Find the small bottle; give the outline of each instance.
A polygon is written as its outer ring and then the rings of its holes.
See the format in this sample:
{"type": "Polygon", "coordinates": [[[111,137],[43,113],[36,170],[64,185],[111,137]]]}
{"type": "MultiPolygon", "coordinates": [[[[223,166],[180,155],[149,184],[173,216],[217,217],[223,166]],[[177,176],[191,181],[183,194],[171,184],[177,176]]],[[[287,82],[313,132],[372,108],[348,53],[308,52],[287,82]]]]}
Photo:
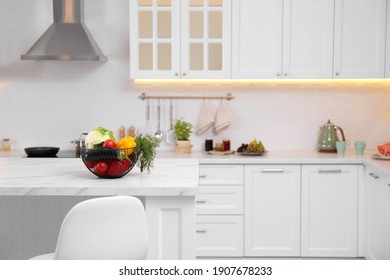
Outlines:
{"type": "Polygon", "coordinates": [[[226,140],[223,140],[224,151],[230,151],[230,140],[224,139],[226,140]]]}
{"type": "Polygon", "coordinates": [[[216,143],[215,151],[222,152],[224,151],[224,147],[222,142],[217,142],[219,143],[216,143]]]}
{"type": "Polygon", "coordinates": [[[4,138],[2,141],[1,145],[2,149],[2,151],[10,151],[11,149],[10,139],[8,138],[4,138]]]}
{"type": "Polygon", "coordinates": [[[206,139],[205,142],[205,151],[209,151],[213,150],[213,140],[211,139],[206,139]]]}

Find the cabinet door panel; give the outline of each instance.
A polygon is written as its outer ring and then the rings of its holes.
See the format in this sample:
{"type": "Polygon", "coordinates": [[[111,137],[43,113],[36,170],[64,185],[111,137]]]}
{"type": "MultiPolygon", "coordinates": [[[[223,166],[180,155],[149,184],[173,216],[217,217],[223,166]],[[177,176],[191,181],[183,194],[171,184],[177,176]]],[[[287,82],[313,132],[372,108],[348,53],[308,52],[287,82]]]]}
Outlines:
{"type": "Polygon", "coordinates": [[[356,166],[316,165],[302,167],[302,209],[301,255],[308,257],[357,257],[357,210],[358,170],[356,166]]]}
{"type": "Polygon", "coordinates": [[[225,256],[223,257],[232,256],[243,256],[243,216],[196,216],[197,223],[196,228],[196,256],[200,257],[205,256],[212,256],[216,257],[225,256]]]}
{"type": "Polygon", "coordinates": [[[181,64],[182,66],[181,77],[186,79],[231,78],[231,0],[207,1],[199,1],[181,0],[181,7],[182,16],[181,25],[181,64]]]}
{"type": "Polygon", "coordinates": [[[245,166],[245,256],[300,256],[300,166],[283,165],[281,166],[262,166],[255,165],[251,166],[245,166]]]}
{"type": "Polygon", "coordinates": [[[386,0],[336,0],[335,15],[334,71],[334,78],[383,78],[385,70],[385,43],[386,21],[386,0]]]}
{"type": "Polygon", "coordinates": [[[217,185],[221,186],[232,185],[242,185],[244,182],[243,176],[244,172],[244,168],[243,165],[215,165],[205,164],[207,165],[202,164],[199,168],[199,185],[217,185]]]}
{"type": "Polygon", "coordinates": [[[334,15],[334,1],[324,0],[302,0],[298,1],[286,0],[284,1],[283,38],[283,78],[332,78],[333,68],[333,37],[334,15]]]}
{"type": "Polygon", "coordinates": [[[243,192],[244,194],[243,186],[199,186],[199,192],[196,198],[196,214],[218,214],[220,215],[243,214],[243,192]]]}
{"type": "Polygon", "coordinates": [[[180,71],[180,38],[180,1],[130,1],[130,78],[136,79],[157,78],[178,78],[180,71]]]}
{"type": "Polygon", "coordinates": [[[283,0],[247,0],[243,1],[233,1],[232,48],[232,78],[276,78],[280,77],[282,65],[282,32],[283,0]]]}
{"type": "Polygon", "coordinates": [[[387,232],[388,224],[387,213],[388,205],[387,188],[383,174],[375,170],[368,168],[366,174],[366,203],[365,205],[367,213],[366,218],[366,259],[379,259],[383,260],[388,258],[388,252],[387,243],[389,238],[387,232]]]}

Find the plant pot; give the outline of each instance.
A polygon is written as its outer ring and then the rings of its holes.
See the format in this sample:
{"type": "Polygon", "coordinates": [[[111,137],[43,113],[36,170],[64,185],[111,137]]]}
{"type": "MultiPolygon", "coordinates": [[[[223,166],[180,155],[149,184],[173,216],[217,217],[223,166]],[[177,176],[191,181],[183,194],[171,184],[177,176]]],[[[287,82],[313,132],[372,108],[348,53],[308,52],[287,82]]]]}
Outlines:
{"type": "Polygon", "coordinates": [[[177,140],[176,143],[176,153],[182,154],[187,153],[191,153],[192,148],[193,146],[190,141],[177,140]]]}

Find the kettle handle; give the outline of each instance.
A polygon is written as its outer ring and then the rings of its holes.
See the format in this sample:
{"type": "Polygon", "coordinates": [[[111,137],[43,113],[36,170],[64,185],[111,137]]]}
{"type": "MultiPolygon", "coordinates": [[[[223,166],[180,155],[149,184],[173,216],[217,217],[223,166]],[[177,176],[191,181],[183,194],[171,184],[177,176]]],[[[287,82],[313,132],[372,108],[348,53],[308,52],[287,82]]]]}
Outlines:
{"type": "Polygon", "coordinates": [[[344,132],[342,128],[337,126],[334,126],[335,131],[338,130],[340,131],[342,137],[342,141],[345,141],[345,137],[344,132]]]}

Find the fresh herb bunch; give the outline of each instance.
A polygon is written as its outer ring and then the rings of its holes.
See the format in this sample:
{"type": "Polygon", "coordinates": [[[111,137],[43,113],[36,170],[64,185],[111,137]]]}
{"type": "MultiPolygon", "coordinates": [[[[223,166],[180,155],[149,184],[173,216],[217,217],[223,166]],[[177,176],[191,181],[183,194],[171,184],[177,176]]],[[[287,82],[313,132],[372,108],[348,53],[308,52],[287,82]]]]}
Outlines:
{"type": "Polygon", "coordinates": [[[183,120],[176,120],[174,124],[174,129],[176,136],[178,140],[182,140],[187,141],[192,133],[192,124],[183,120]]]}
{"type": "Polygon", "coordinates": [[[156,154],[156,149],[159,145],[159,140],[155,137],[151,135],[148,134],[144,135],[140,134],[135,137],[135,142],[137,143],[137,147],[136,147],[134,152],[139,156],[139,159],[137,164],[142,172],[146,170],[146,171],[150,172],[153,165],[156,154]]]}

